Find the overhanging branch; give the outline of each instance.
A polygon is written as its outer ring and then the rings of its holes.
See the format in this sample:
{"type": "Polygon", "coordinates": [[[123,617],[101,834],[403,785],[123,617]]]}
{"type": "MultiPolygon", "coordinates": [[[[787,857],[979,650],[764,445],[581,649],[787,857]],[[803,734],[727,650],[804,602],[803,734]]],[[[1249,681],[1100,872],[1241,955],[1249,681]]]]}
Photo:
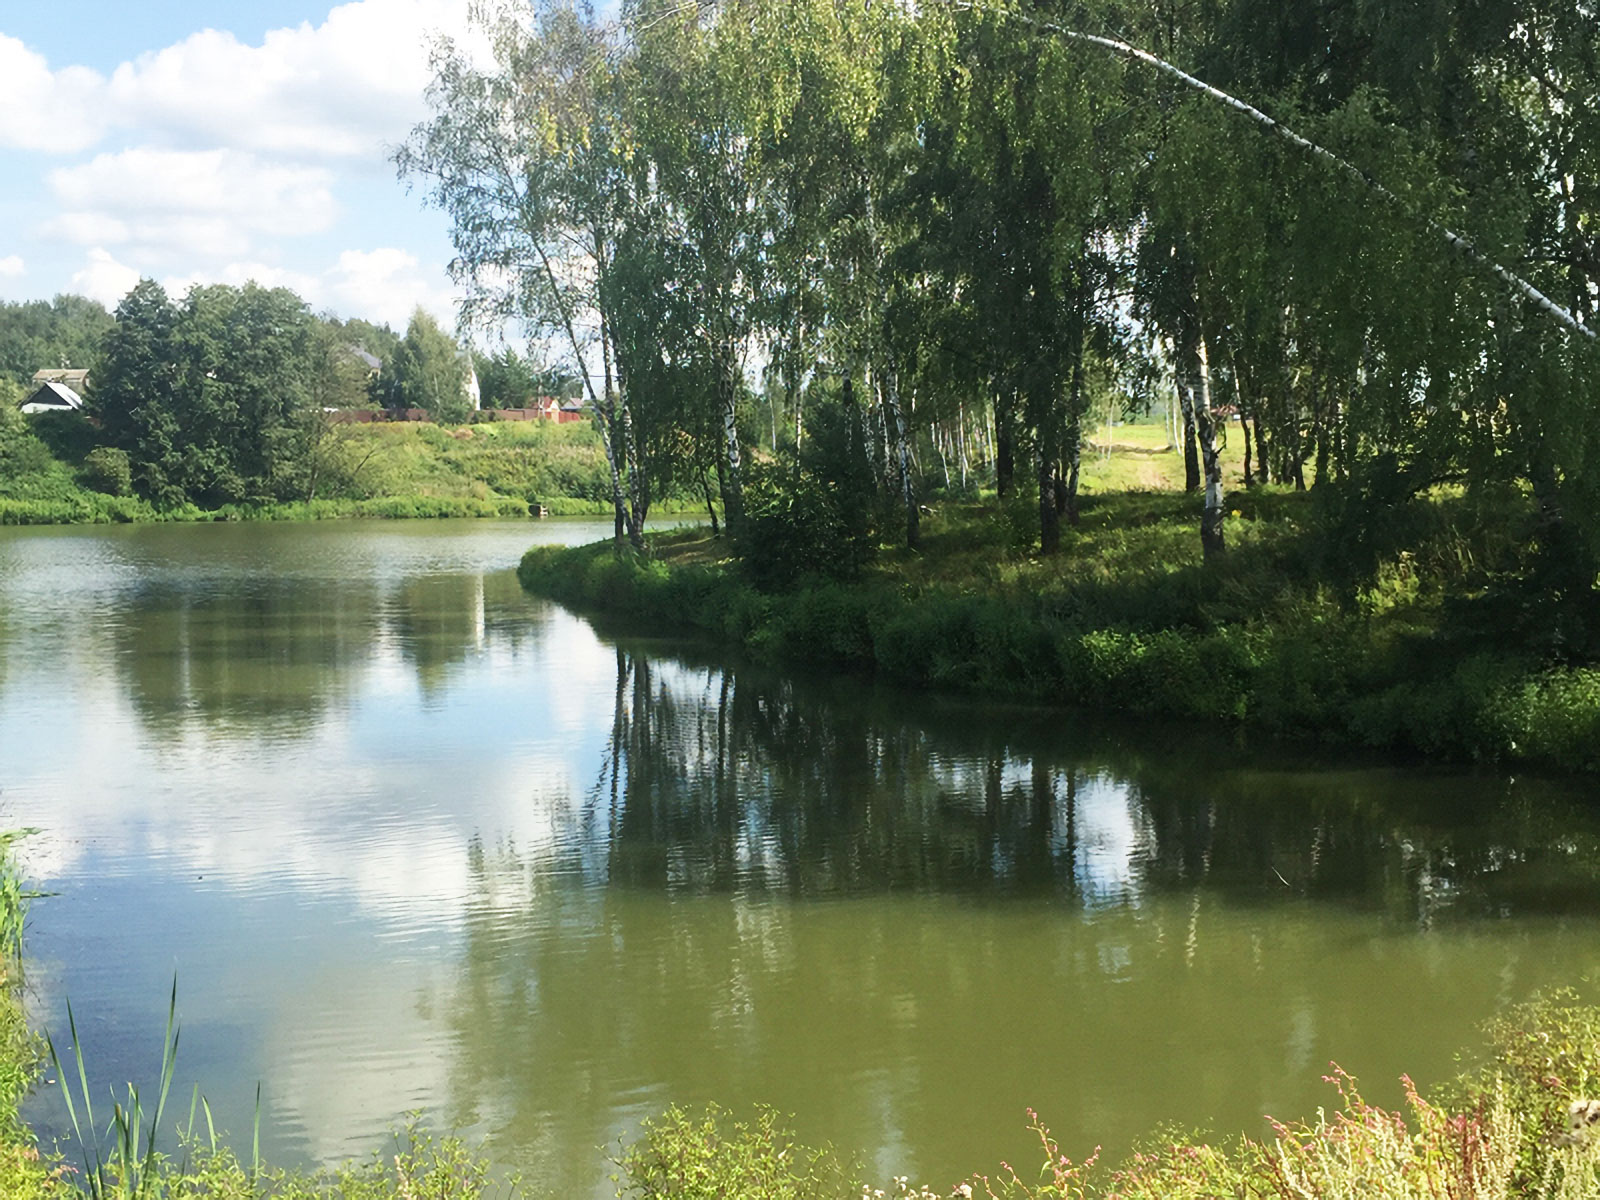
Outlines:
{"type": "Polygon", "coordinates": [[[1470,261],[1486,269],[1530,302],[1539,312],[1571,330],[1595,341],[1597,332],[1580,321],[1570,310],[1560,305],[1527,280],[1484,254],[1468,239],[1418,211],[1369,174],[1328,149],[1309,140],[1261,110],[1209,84],[1156,55],[1120,40],[1075,30],[1006,10],[989,8],[963,0],[957,0],[950,7],[963,11],[993,11],[1038,29],[1075,41],[1096,45],[1152,67],[1176,79],[1188,87],[1218,101],[1300,149],[1335,166],[1429,230],[1470,261]]]}

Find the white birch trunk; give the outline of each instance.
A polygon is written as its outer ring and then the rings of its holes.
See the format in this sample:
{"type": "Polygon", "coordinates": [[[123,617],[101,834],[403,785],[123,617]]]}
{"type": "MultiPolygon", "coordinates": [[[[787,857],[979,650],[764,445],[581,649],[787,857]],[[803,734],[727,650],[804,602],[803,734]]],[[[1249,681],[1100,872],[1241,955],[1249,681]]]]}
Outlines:
{"type": "Polygon", "coordinates": [[[1224,528],[1224,500],[1220,454],[1214,415],[1212,410],[1208,347],[1203,333],[1196,331],[1190,342],[1190,391],[1204,476],[1204,497],[1201,526],[1201,537],[1204,556],[1208,559],[1221,555],[1225,549],[1224,528]]]}

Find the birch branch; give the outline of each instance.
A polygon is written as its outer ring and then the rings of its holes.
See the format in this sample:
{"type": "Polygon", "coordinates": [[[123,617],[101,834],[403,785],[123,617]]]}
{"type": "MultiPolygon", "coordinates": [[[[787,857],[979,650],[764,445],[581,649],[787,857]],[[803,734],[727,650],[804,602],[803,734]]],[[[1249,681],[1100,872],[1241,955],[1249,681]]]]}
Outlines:
{"type": "MultiPolygon", "coordinates": [[[[1179,80],[1183,84],[1227,106],[1300,149],[1327,162],[1358,181],[1437,236],[1470,261],[1486,269],[1534,305],[1537,310],[1562,325],[1595,341],[1597,332],[1580,321],[1569,309],[1563,307],[1528,281],[1484,254],[1467,238],[1424,215],[1362,169],[1319,144],[1314,143],[1261,110],[1213,86],[1152,53],[1116,39],[1082,32],[1012,12],[995,10],[1042,31],[1058,34],[1068,39],[1096,45],[1148,65],[1179,80]]],[[[980,6],[967,0],[959,0],[951,6],[960,11],[980,11],[980,6]]]]}

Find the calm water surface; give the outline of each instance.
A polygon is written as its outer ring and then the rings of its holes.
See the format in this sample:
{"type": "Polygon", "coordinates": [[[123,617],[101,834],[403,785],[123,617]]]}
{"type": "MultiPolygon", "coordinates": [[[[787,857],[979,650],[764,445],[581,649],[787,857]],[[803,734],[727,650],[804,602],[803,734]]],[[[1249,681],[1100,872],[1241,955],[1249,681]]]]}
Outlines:
{"type": "MultiPolygon", "coordinates": [[[[1307,1116],[1332,1096],[1318,1076],[1336,1059],[1379,1101],[1397,1102],[1399,1072],[1437,1082],[1496,1008],[1600,968],[1600,824],[1584,789],[1517,779],[1243,755],[1226,739],[898,692],[852,680],[806,679],[737,668],[696,647],[617,636],[520,591],[510,568],[533,540],[592,540],[607,528],[586,522],[416,523],[0,531],[0,823],[40,826],[27,851],[33,878],[53,895],[32,910],[29,983],[36,1020],[59,1031],[70,996],[97,1086],[155,1077],[169,987],[177,976],[182,1037],[176,1095],[199,1083],[222,1123],[248,1136],[257,1080],[262,1081],[264,1150],[281,1162],[327,1162],[368,1154],[409,1110],[484,1139],[493,1158],[566,1195],[609,1195],[601,1149],[671,1102],[769,1103],[793,1114],[800,1134],[854,1152],[880,1181],[893,1171],[945,1184],[1006,1157],[1030,1162],[1024,1108],[1035,1106],[1075,1157],[1102,1143],[1115,1156],[1161,1121],[1261,1132],[1264,1115],[1307,1116]]],[[[37,1123],[60,1128],[60,1102],[48,1091],[33,1103],[37,1123]]]]}

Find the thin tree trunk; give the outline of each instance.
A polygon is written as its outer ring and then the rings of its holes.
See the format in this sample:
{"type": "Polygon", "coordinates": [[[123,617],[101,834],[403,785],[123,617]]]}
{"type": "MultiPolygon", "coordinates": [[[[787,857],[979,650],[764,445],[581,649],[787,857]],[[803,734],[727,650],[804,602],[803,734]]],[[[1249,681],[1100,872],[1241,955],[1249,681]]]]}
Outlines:
{"type": "Polygon", "coordinates": [[[1183,443],[1185,470],[1185,492],[1195,492],[1201,487],[1201,467],[1196,427],[1195,400],[1192,389],[1192,377],[1185,378],[1185,368],[1181,365],[1177,373],[1176,389],[1183,420],[1183,443]]]}
{"type": "Polygon", "coordinates": [[[1059,551],[1060,541],[1060,514],[1056,507],[1057,461],[1053,454],[1042,445],[1038,449],[1037,464],[1039,492],[1040,532],[1041,554],[1052,555],[1059,551]]]}
{"type": "Polygon", "coordinates": [[[1073,356],[1069,392],[1069,415],[1066,433],[1065,455],[1067,467],[1064,501],[1064,510],[1069,523],[1075,526],[1079,523],[1078,490],[1081,463],[1082,423],[1086,401],[1084,353],[1089,303],[1089,287],[1086,279],[1079,285],[1072,351],[1073,356]]]}
{"type": "Polygon", "coordinates": [[[964,404],[958,404],[958,459],[961,482],[961,490],[964,496],[968,487],[969,465],[967,425],[964,404]]]}
{"type": "Polygon", "coordinates": [[[619,544],[629,532],[627,504],[624,491],[620,458],[623,453],[621,432],[618,419],[617,398],[613,383],[611,344],[606,323],[602,320],[601,339],[603,372],[601,397],[591,397],[596,400],[596,411],[602,425],[603,437],[610,474],[615,514],[614,525],[614,540],[619,544]]]}
{"type": "Polygon", "coordinates": [[[722,360],[718,374],[718,405],[722,430],[724,471],[719,471],[725,523],[729,535],[736,538],[743,533],[743,506],[741,468],[741,452],[737,424],[738,380],[736,376],[737,357],[730,345],[721,347],[722,360]]]}
{"type": "Polygon", "coordinates": [[[1241,436],[1243,441],[1244,457],[1243,466],[1244,482],[1246,489],[1254,489],[1256,482],[1252,467],[1252,446],[1250,425],[1242,408],[1240,414],[1241,436]]]}
{"type": "Polygon", "coordinates": [[[906,546],[916,550],[920,540],[920,516],[914,486],[906,423],[899,396],[897,369],[891,357],[882,373],[882,390],[885,413],[886,434],[893,440],[895,456],[898,464],[899,484],[906,515],[906,546]]]}
{"type": "MultiPolygon", "coordinates": [[[[1058,552],[1060,543],[1060,513],[1057,506],[1059,442],[1054,425],[1055,414],[1048,395],[1031,392],[1029,398],[1029,411],[1037,430],[1036,463],[1038,481],[1041,554],[1052,555],[1058,552]]],[[[1033,388],[1042,388],[1042,384],[1035,382],[1033,388]]]]}
{"type": "Polygon", "coordinates": [[[1001,499],[1006,498],[1014,488],[1015,464],[1015,410],[1016,392],[1007,381],[1001,381],[995,391],[995,462],[997,495],[1001,499]]]}
{"type": "Polygon", "coordinates": [[[1319,487],[1329,481],[1332,429],[1332,390],[1327,381],[1323,380],[1314,385],[1312,416],[1312,435],[1315,461],[1314,472],[1315,482],[1319,487]]]}
{"type": "MultiPolygon", "coordinates": [[[[621,403],[619,414],[627,474],[627,487],[629,499],[628,526],[627,532],[630,542],[636,550],[644,550],[644,532],[650,500],[646,475],[640,460],[636,431],[631,416],[631,408],[625,403],[621,403]]],[[[616,391],[625,395],[626,382],[619,362],[616,369],[616,391]]],[[[608,388],[611,369],[608,365],[608,388]]]]}
{"type": "Polygon", "coordinates": [[[614,540],[620,544],[626,536],[627,510],[617,452],[618,433],[615,416],[609,397],[596,408],[596,415],[601,425],[602,441],[609,470],[614,513],[614,540]]]}
{"type": "Polygon", "coordinates": [[[1215,419],[1212,411],[1208,346],[1203,332],[1196,329],[1187,340],[1185,366],[1188,370],[1196,431],[1204,468],[1205,487],[1201,526],[1201,540],[1205,558],[1209,560],[1221,555],[1225,549],[1222,475],[1215,419]]]}
{"type": "Polygon", "coordinates": [[[1303,136],[1254,106],[1209,84],[1159,56],[1120,40],[1071,29],[1052,22],[1015,14],[1023,22],[1041,30],[1057,33],[1070,40],[1096,45],[1147,64],[1242,115],[1301,150],[1329,164],[1351,178],[1441,239],[1448,247],[1489,272],[1532,304],[1541,315],[1592,340],[1600,340],[1600,334],[1529,282],[1485,254],[1468,239],[1443,226],[1375,179],[1369,172],[1303,136]]]}
{"type": "Polygon", "coordinates": [[[719,536],[720,532],[718,518],[714,502],[713,490],[703,466],[699,472],[701,488],[706,503],[713,537],[719,536]]]}
{"type": "Polygon", "coordinates": [[[793,430],[794,446],[797,456],[803,441],[803,398],[799,380],[799,371],[792,362],[786,370],[787,380],[787,397],[793,419],[793,430]]]}
{"type": "Polygon", "coordinates": [[[1239,368],[1237,353],[1232,356],[1232,376],[1235,404],[1239,419],[1244,447],[1244,483],[1247,489],[1254,487],[1255,481],[1252,471],[1252,453],[1250,429],[1244,396],[1244,389],[1239,368]]]}

